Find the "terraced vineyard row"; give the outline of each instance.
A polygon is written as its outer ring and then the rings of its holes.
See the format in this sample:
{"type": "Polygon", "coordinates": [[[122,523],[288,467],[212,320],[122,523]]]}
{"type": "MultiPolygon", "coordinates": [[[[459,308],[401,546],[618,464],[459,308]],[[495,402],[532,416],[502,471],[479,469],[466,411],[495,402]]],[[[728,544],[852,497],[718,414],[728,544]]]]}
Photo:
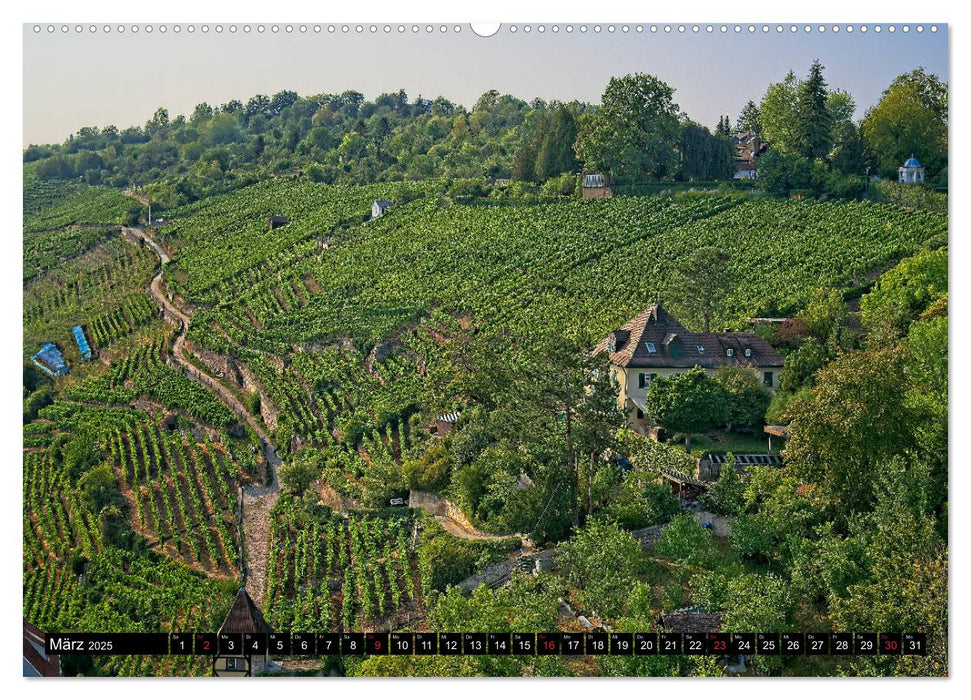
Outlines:
{"type": "Polygon", "coordinates": [[[25,182],[24,193],[24,232],[47,231],[73,225],[102,225],[121,224],[133,202],[118,189],[90,186],[74,181],[35,181],[25,182]]]}
{"type": "Polygon", "coordinates": [[[173,409],[182,409],[195,418],[217,427],[226,428],[236,423],[236,417],[218,398],[197,382],[184,375],[181,368],[170,366],[166,360],[171,329],[160,321],[157,326],[149,329],[144,335],[139,337],[139,342],[108,371],[97,377],[70,388],[65,392],[69,397],[83,401],[104,404],[124,403],[144,394],[173,409]]]}
{"type": "Polygon", "coordinates": [[[725,249],[738,282],[731,304],[733,315],[756,313],[767,307],[789,309],[803,301],[814,285],[849,285],[863,273],[913,250],[920,242],[947,230],[942,215],[904,211],[885,205],[845,202],[799,203],[700,196],[677,199],[619,199],[603,202],[570,202],[515,206],[457,205],[442,207],[432,200],[414,201],[363,227],[359,234],[302,263],[288,278],[261,279],[232,303],[249,310],[251,317],[229,309],[223,328],[238,342],[278,351],[283,344],[349,336],[375,343],[436,307],[461,311],[513,333],[538,331],[537,326],[564,325],[573,332],[611,327],[663,291],[668,272],[688,252],[703,244],[716,244],[725,249]],[[299,279],[308,301],[288,299],[285,288],[299,279]],[[312,267],[316,291],[311,291],[303,273],[312,267]]]}
{"type": "Polygon", "coordinates": [[[284,270],[321,250],[326,240],[343,227],[361,223],[367,215],[373,199],[421,196],[429,191],[429,184],[393,183],[355,187],[329,187],[304,183],[269,181],[171,212],[174,222],[159,229],[160,238],[179,248],[178,262],[172,268],[173,288],[193,304],[226,302],[226,291],[249,289],[255,282],[284,270]],[[268,231],[269,215],[282,215],[290,218],[290,224],[268,231]]]}
{"type": "Polygon", "coordinates": [[[102,346],[132,332],[134,328],[147,322],[157,314],[145,292],[158,260],[149,250],[136,247],[115,236],[64,262],[50,270],[25,282],[23,312],[25,342],[29,347],[53,341],[73,358],[77,355],[70,329],[75,325],[85,326],[89,332],[89,342],[102,346]]]}
{"type": "Polygon", "coordinates": [[[94,319],[88,326],[91,338],[95,346],[103,347],[116,339],[132,333],[138,327],[159,316],[159,311],[147,295],[139,295],[124,303],[122,307],[94,319]]]}
{"type": "Polygon", "coordinates": [[[238,576],[239,565],[238,554],[239,544],[235,528],[235,515],[237,511],[237,483],[243,475],[222,446],[207,436],[201,444],[191,437],[168,431],[149,421],[135,419],[122,426],[115,426],[106,450],[122,485],[122,490],[131,504],[139,530],[173,555],[211,571],[219,571],[229,576],[238,576]]]}
{"type": "MultiPolygon", "coordinates": [[[[35,438],[35,445],[24,450],[24,617],[44,629],[104,631],[154,631],[216,628],[224,616],[238,578],[238,544],[234,520],[239,482],[249,477],[240,450],[206,430],[198,439],[181,430],[171,430],[144,412],[126,408],[104,408],[59,400],[44,408],[25,432],[35,438]],[[95,448],[99,463],[87,466],[84,473],[72,475],[59,450],[65,439],[82,449],[95,448]],[[117,479],[120,503],[103,486],[93,490],[85,486],[86,473],[104,468],[117,479]],[[144,540],[119,540],[119,519],[128,520],[144,540]],[[146,546],[166,555],[147,556],[146,546]]],[[[103,658],[99,665],[105,672],[129,675],[162,675],[176,670],[183,675],[207,674],[209,665],[192,660],[143,657],[103,658]]]]}
{"type": "MultiPolygon", "coordinates": [[[[189,629],[207,627],[213,620],[214,591],[205,584],[204,578],[164,561],[149,566],[132,554],[118,550],[103,541],[100,521],[79,503],[77,492],[70,488],[66,475],[46,452],[27,449],[24,453],[24,565],[23,602],[24,618],[43,629],[106,631],[148,631],[140,620],[164,610],[166,618],[175,610],[182,610],[182,620],[174,620],[170,629],[189,629]],[[84,584],[98,588],[100,604],[92,608],[86,589],[79,586],[75,562],[88,561],[84,584]]],[[[166,659],[148,657],[104,658],[105,668],[135,675],[158,675],[168,668],[166,659]]],[[[208,666],[189,659],[177,668],[185,675],[203,675],[208,666]]]]}
{"type": "Polygon", "coordinates": [[[421,589],[416,559],[409,541],[410,520],[401,517],[384,518],[355,514],[348,518],[336,517],[315,519],[297,518],[293,503],[282,496],[274,509],[272,530],[273,550],[278,554],[269,570],[265,606],[272,626],[296,631],[369,629],[396,614],[400,614],[414,604],[421,589]]]}
{"type": "Polygon", "coordinates": [[[73,229],[61,231],[28,235],[24,237],[23,279],[25,283],[46,272],[65,260],[89,250],[92,246],[105,240],[116,233],[116,229],[106,228],[90,228],[88,229],[73,229]]]}
{"type": "Polygon", "coordinates": [[[88,557],[99,550],[102,539],[98,524],[79,505],[76,493],[65,488],[67,476],[46,451],[24,450],[24,509],[25,563],[39,566],[44,564],[48,555],[52,554],[59,558],[67,557],[78,546],[88,557]]]}

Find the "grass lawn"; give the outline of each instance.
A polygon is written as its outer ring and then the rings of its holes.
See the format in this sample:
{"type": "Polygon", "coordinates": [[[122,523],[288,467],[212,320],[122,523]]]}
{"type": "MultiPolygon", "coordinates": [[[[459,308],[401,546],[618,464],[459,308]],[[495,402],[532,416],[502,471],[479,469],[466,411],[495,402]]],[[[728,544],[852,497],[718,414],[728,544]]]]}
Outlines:
{"type": "MultiPolygon", "coordinates": [[[[760,454],[769,454],[768,435],[762,432],[751,435],[740,434],[724,431],[720,431],[711,435],[693,436],[691,442],[692,454],[697,457],[701,457],[709,453],[760,454]]],[[[779,454],[782,442],[778,437],[773,443],[771,454],[779,454]]]]}

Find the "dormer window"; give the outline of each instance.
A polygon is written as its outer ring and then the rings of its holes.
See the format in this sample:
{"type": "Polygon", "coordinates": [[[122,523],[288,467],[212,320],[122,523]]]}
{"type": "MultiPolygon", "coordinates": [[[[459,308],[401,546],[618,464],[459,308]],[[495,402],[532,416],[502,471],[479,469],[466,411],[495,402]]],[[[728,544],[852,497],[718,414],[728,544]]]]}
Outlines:
{"type": "Polygon", "coordinates": [[[735,353],[734,349],[732,348],[728,348],[727,347],[726,352],[727,357],[734,357],[735,353]]]}
{"type": "Polygon", "coordinates": [[[744,353],[744,354],[746,358],[750,358],[751,356],[751,349],[749,348],[745,348],[744,353]]]}
{"type": "Polygon", "coordinates": [[[657,352],[655,344],[652,342],[646,342],[646,347],[649,353],[654,354],[657,352]]]}
{"type": "Polygon", "coordinates": [[[616,352],[617,347],[616,344],[616,340],[612,335],[609,340],[607,345],[608,351],[612,353],[616,352]]]}
{"type": "Polygon", "coordinates": [[[697,348],[699,354],[704,354],[705,350],[704,346],[702,345],[698,345],[697,348]]]}

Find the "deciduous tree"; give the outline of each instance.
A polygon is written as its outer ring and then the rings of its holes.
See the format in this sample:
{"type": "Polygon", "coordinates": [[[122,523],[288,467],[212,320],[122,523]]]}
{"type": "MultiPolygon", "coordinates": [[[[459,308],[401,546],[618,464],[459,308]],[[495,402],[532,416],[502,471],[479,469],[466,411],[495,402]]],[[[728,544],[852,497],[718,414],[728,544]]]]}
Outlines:
{"type": "Polygon", "coordinates": [[[695,367],[680,376],[667,378],[659,378],[653,382],[646,398],[648,414],[652,421],[670,431],[686,435],[686,450],[690,453],[691,435],[712,429],[728,420],[730,405],[726,391],[700,367],[695,367]]]}
{"type": "Polygon", "coordinates": [[[672,173],[676,164],[675,146],[678,135],[678,106],[672,101],[674,90],[656,77],[645,73],[611,78],[602,97],[602,103],[598,111],[582,123],[576,145],[577,155],[588,171],[600,171],[617,182],[637,182],[645,176],[663,177],[672,173]]]}
{"type": "Polygon", "coordinates": [[[898,76],[884,92],[879,103],[869,110],[861,125],[861,131],[868,150],[876,161],[881,174],[892,178],[907,158],[914,154],[928,170],[928,175],[941,171],[947,164],[948,134],[948,85],[935,75],[919,69],[898,76]]]}

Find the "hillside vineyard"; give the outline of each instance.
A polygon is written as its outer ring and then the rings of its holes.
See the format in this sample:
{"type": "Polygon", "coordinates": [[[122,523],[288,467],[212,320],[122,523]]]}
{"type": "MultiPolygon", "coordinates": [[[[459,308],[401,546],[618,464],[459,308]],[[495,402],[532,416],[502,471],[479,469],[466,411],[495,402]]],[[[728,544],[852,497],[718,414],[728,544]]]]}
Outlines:
{"type": "MultiPolygon", "coordinates": [[[[671,521],[670,490],[653,484],[662,463],[689,470],[680,444],[610,449],[633,465],[632,476],[591,475],[570,504],[542,460],[559,454],[570,393],[546,372],[560,347],[589,348],[654,302],[676,294],[676,272],[697,248],[716,248],[730,286],[715,319],[717,330],[742,327],[748,318],[794,318],[826,289],[853,303],[900,261],[947,245],[947,214],[867,201],[806,201],[711,193],[587,200],[533,197],[504,201],[458,196],[451,180],[339,186],[273,179],[166,211],[160,224],[121,226],[132,199],[116,190],[78,184],[27,182],[24,203],[24,358],[48,341],[60,347],[71,369],[45,397],[24,401],[24,617],[49,631],[217,631],[242,585],[274,629],[307,632],[448,628],[475,619],[493,619],[503,629],[556,630],[558,599],[569,588],[589,616],[621,620],[626,614],[583,590],[583,546],[608,540],[648,578],[703,595],[700,582],[641,559],[641,545],[622,529],[569,535],[572,505],[611,513],[610,522],[642,527],[671,521]],[[486,568],[543,548],[562,547],[565,578],[523,577],[465,599],[455,587],[486,568]],[[474,427],[506,424],[523,430],[523,449],[474,427]],[[550,384],[545,407],[521,388],[525,377],[550,384]],[[82,362],[71,328],[81,325],[97,358],[82,362]],[[433,506],[391,508],[418,492],[433,506]],[[455,433],[447,441],[428,427],[437,420],[455,433]],[[369,218],[376,200],[394,202],[376,218],[369,218]],[[552,511],[563,513],[562,525],[544,524],[552,511]],[[527,534],[536,548],[520,549],[527,534]]],[[[99,672],[122,675],[208,675],[210,661],[194,656],[98,657],[99,672]]],[[[770,573],[744,573],[738,590],[753,580],[767,600],[778,591],[773,556],[756,562],[770,573]]],[[[648,588],[633,588],[644,610],[680,609],[681,599],[652,600],[648,588]]],[[[706,565],[666,547],[662,536],[657,556],[701,572],[706,565]]],[[[342,671],[397,674],[394,659],[342,671]]],[[[488,667],[495,674],[519,674],[522,666],[508,658],[488,667]]],[[[600,456],[591,451],[575,458],[577,473],[591,467],[600,456]]],[[[742,569],[754,561],[744,546],[731,560],[742,569]]],[[[450,674],[458,669],[437,660],[424,672],[450,674]]],[[[544,659],[537,673],[559,674],[565,667],[544,659]]],[[[799,624],[828,624],[828,610],[799,624]]],[[[664,532],[692,526],[675,518],[664,532]]],[[[618,598],[605,582],[601,600],[618,598]]]]}

